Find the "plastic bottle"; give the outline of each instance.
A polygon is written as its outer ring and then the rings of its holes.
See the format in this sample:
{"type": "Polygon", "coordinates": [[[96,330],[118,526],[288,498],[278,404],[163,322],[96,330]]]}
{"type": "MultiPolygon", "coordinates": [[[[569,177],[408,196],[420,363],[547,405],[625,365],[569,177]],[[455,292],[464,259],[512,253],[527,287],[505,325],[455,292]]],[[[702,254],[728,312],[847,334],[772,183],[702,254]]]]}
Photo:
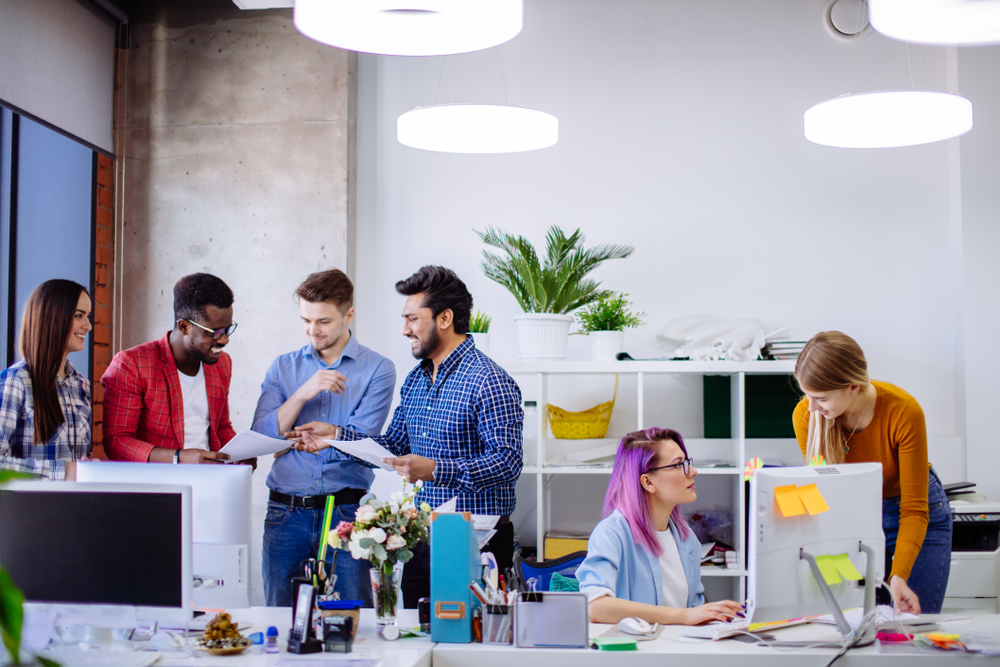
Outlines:
{"type": "Polygon", "coordinates": [[[279,647],[277,642],[278,638],[278,632],[276,626],[271,626],[267,628],[265,644],[265,653],[279,653],[279,647]]]}
{"type": "Polygon", "coordinates": [[[537,432],[538,426],[537,401],[524,401],[523,405],[524,415],[522,444],[523,452],[523,462],[525,466],[537,466],[537,432]]]}

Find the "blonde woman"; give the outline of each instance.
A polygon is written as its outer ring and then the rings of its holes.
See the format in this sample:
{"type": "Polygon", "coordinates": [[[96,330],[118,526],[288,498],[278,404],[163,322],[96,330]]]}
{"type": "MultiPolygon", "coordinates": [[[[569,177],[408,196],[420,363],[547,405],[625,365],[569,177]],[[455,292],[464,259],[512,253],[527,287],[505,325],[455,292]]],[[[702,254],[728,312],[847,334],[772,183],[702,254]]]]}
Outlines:
{"type": "Polygon", "coordinates": [[[902,389],[886,382],[869,380],[864,352],[852,338],[835,330],[814,335],[798,357],[794,374],[805,396],[793,412],[793,424],[799,444],[807,461],[821,455],[828,464],[870,462],[881,462],[883,473],[883,528],[886,539],[886,564],[890,594],[898,610],[913,613],[940,613],[950,570],[952,527],[950,511],[942,486],[928,459],[926,429],[923,411],[915,399],[902,389]]]}

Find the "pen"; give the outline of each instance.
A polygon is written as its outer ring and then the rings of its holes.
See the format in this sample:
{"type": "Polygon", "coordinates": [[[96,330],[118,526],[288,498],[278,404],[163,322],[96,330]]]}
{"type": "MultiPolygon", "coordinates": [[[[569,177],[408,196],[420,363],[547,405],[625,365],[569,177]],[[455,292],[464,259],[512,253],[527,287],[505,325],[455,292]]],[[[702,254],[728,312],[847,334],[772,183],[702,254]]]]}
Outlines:
{"type": "Polygon", "coordinates": [[[483,604],[488,604],[487,600],[481,592],[481,588],[474,582],[468,587],[480,601],[483,604]]]}

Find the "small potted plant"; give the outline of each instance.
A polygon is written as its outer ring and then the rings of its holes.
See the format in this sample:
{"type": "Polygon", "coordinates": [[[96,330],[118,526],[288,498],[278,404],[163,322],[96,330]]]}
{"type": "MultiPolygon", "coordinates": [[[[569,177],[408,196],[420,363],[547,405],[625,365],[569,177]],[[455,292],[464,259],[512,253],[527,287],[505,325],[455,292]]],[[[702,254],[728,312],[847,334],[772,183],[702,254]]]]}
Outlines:
{"type": "Polygon", "coordinates": [[[473,337],[476,348],[484,354],[489,355],[490,341],[489,329],[492,321],[491,317],[482,311],[478,310],[470,317],[468,332],[473,337]]]}
{"type": "Polygon", "coordinates": [[[635,249],[631,246],[606,244],[590,248],[583,248],[585,238],[579,229],[567,236],[560,228],[554,226],[547,229],[545,255],[540,259],[533,245],[523,237],[490,228],[476,233],[486,245],[501,250],[503,255],[494,254],[484,249],[481,267],[487,277],[509,289],[525,313],[515,318],[518,328],[519,358],[527,360],[555,360],[564,359],[572,317],[569,313],[596,300],[602,293],[599,282],[585,277],[605,260],[629,257],[635,249]]]}
{"type": "Polygon", "coordinates": [[[622,351],[624,329],[637,327],[643,324],[640,318],[646,314],[642,312],[635,313],[630,310],[631,305],[627,299],[628,295],[605,291],[597,299],[577,314],[577,320],[580,326],[580,333],[590,336],[592,361],[614,361],[618,353],[622,351]]]}

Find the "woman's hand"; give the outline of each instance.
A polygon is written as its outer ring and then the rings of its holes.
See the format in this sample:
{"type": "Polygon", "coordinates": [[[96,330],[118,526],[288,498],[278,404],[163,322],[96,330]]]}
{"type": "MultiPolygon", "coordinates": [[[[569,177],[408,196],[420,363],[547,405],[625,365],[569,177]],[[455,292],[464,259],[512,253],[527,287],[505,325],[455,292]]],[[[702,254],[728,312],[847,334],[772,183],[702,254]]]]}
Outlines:
{"type": "Polygon", "coordinates": [[[890,578],[889,585],[890,593],[893,600],[896,611],[902,613],[910,613],[918,616],[921,612],[918,596],[909,588],[906,581],[898,575],[895,575],[890,578]]]}
{"type": "Polygon", "coordinates": [[[744,609],[739,603],[729,600],[710,603],[696,607],[684,609],[681,615],[681,623],[685,625],[698,625],[709,622],[716,621],[729,622],[735,617],[742,617],[744,609]]]}

